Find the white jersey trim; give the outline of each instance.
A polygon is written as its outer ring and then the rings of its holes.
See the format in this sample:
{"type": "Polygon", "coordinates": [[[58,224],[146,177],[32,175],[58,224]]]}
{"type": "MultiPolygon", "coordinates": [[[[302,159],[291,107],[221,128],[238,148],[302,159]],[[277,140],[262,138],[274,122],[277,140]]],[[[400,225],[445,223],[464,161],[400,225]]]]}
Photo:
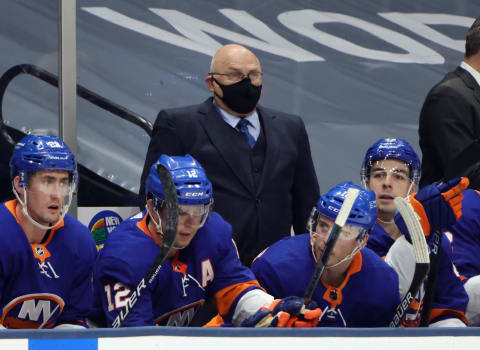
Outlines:
{"type": "Polygon", "coordinates": [[[246,319],[251,316],[263,306],[270,303],[275,299],[270,295],[259,289],[255,289],[250,291],[249,291],[242,296],[238,302],[234,313],[232,318],[232,322],[234,326],[240,326],[242,322],[246,319]]]}

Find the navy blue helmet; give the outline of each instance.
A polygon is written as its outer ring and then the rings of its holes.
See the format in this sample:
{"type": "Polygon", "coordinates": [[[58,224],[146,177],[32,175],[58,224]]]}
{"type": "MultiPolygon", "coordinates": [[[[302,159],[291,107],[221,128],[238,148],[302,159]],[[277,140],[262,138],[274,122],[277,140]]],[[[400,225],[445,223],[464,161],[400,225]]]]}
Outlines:
{"type": "Polygon", "coordinates": [[[361,169],[361,180],[363,185],[366,186],[366,181],[370,173],[371,167],[375,161],[389,159],[399,160],[405,163],[410,168],[410,175],[409,175],[411,182],[417,186],[419,182],[421,173],[421,165],[420,160],[417,154],[408,142],[402,139],[387,138],[385,139],[381,139],[376,142],[367,150],[361,169]]]}
{"type": "Polygon", "coordinates": [[[165,196],[161,182],[158,177],[157,167],[161,165],[165,166],[169,171],[174,182],[177,192],[178,203],[181,205],[206,205],[211,203],[213,194],[212,185],[207,177],[204,169],[190,154],[183,156],[173,156],[161,155],[157,162],[153,164],[146,180],[146,190],[147,198],[150,195],[159,201],[165,200],[165,196]]]}
{"type": "Polygon", "coordinates": [[[11,179],[18,175],[20,176],[20,186],[24,187],[29,174],[36,171],[53,170],[67,171],[73,175],[74,184],[77,180],[77,172],[75,158],[61,138],[54,136],[43,136],[30,134],[26,136],[17,143],[14,149],[10,162],[10,173],[11,179]]]}
{"type": "Polygon", "coordinates": [[[322,216],[335,222],[335,220],[345,199],[347,192],[349,188],[355,188],[359,190],[359,194],[354,203],[346,223],[348,225],[357,226],[361,228],[361,232],[358,238],[360,239],[364,237],[366,233],[370,232],[377,219],[377,213],[375,193],[370,190],[366,190],[350,182],[342,182],[331,189],[318,200],[317,205],[312,211],[309,222],[309,231],[312,232],[316,226],[318,215],[322,216]]]}

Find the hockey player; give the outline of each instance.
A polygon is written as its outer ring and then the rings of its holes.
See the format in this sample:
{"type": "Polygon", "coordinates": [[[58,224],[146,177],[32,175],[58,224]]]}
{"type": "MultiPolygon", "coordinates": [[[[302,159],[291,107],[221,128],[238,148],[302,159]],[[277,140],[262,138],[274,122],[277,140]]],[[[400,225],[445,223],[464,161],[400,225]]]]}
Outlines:
{"type": "Polygon", "coordinates": [[[85,319],[91,310],[93,301],[92,271],[96,255],[95,245],[88,229],[67,213],[77,182],[77,172],[74,157],[62,140],[57,137],[27,135],[15,147],[10,162],[12,186],[16,199],[0,204],[0,216],[2,251],[0,255],[0,300],[2,311],[0,322],[1,327],[10,328],[81,328],[86,327],[85,319]]]}
{"type": "Polygon", "coordinates": [[[453,245],[453,261],[460,275],[469,298],[466,314],[469,326],[480,326],[480,260],[478,257],[480,250],[480,192],[471,189],[467,189],[462,192],[463,197],[461,203],[462,215],[458,220],[445,234],[453,245]]]}
{"type": "Polygon", "coordinates": [[[398,277],[394,270],[372,251],[364,247],[370,231],[376,220],[375,196],[373,192],[364,190],[348,181],[337,185],[319,199],[317,205],[312,211],[308,226],[310,233],[286,238],[272,245],[257,257],[251,267],[258,280],[267,292],[278,298],[293,295],[302,296],[314,271],[317,260],[321,258],[332,226],[346,195],[347,190],[351,187],[360,189],[360,193],[354,203],[353,207],[328,260],[312,298],[322,310],[318,325],[324,327],[387,327],[394,316],[396,308],[400,302],[398,287],[398,277]]]}
{"type": "MultiPolygon", "coordinates": [[[[412,280],[415,262],[412,249],[406,229],[400,229],[395,220],[396,209],[393,199],[398,196],[403,197],[410,195],[410,201],[420,218],[426,239],[431,247],[434,243],[431,239],[430,232],[447,227],[455,222],[455,215],[459,208],[455,206],[459,193],[468,185],[464,181],[455,180],[439,186],[435,184],[427,186],[418,193],[414,193],[420,177],[420,162],[417,155],[413,149],[406,141],[399,139],[381,139],[372,145],[367,152],[361,168],[361,180],[366,188],[374,191],[376,196],[378,215],[377,222],[371,233],[367,246],[383,257],[387,256],[386,260],[399,274],[401,297],[405,294],[412,280]]],[[[455,273],[452,258],[451,246],[447,239],[443,239],[440,250],[437,283],[434,293],[430,321],[430,326],[438,327],[445,326],[464,326],[467,322],[465,315],[468,297],[459,278],[455,273]]],[[[424,288],[420,290],[420,302],[414,302],[407,315],[404,325],[414,327],[420,324],[424,288]]]]}
{"type": "Polygon", "coordinates": [[[165,194],[157,173],[157,166],[163,166],[168,169],[175,183],[179,206],[178,211],[179,217],[176,240],[168,258],[163,264],[151,287],[146,288],[123,322],[121,326],[148,326],[153,325],[188,326],[197,310],[203,305],[207,298],[212,298],[219,313],[226,322],[237,326],[263,306],[268,305],[267,316],[259,326],[314,326],[319,310],[305,311],[305,318],[312,320],[311,324],[307,322],[294,324],[297,320],[284,311],[291,308],[299,298],[272,302],[273,298],[262,290],[251,271],[240,262],[232,237],[232,227],[217,213],[212,211],[213,200],[212,186],[200,164],[191,155],[170,157],[163,154],[152,167],[146,181],[147,206],[146,210],[125,221],[111,233],[99,255],[95,270],[95,292],[106,319],[106,326],[116,326],[119,313],[123,311],[134,289],[152,265],[162,243],[162,233],[165,228],[166,209],[164,205],[165,194]]]}

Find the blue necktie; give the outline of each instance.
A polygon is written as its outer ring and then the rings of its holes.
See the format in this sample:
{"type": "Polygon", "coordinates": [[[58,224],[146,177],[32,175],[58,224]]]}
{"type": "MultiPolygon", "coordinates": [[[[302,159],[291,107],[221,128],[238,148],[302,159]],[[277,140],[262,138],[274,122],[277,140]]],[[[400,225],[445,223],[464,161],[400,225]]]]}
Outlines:
{"type": "Polygon", "coordinates": [[[241,120],[237,123],[236,128],[245,136],[246,140],[250,147],[251,148],[253,148],[256,142],[256,141],[253,136],[252,136],[248,130],[249,121],[245,119],[239,119],[241,120]]]}

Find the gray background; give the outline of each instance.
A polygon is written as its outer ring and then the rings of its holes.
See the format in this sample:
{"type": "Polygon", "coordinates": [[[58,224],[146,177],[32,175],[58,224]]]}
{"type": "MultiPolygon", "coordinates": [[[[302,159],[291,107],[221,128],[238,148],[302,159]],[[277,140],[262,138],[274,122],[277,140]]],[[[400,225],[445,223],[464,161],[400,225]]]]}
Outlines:
{"type": "MultiPolygon", "coordinates": [[[[182,35],[170,24],[148,8],[173,9],[208,23],[251,37],[251,34],[218,11],[226,8],[246,11],[288,41],[312,53],[323,57],[324,61],[299,62],[255,48],[251,48],[260,59],[264,73],[264,85],[260,104],[299,115],[305,120],[322,193],[340,181],[349,180],[359,183],[359,168],[366,149],[380,137],[404,137],[419,152],[417,131],[419,110],[429,89],[461,61],[464,53],[436,43],[379,16],[379,12],[424,13],[450,14],[474,18],[480,14],[480,2],[476,0],[388,0],[380,1],[338,0],[334,1],[280,0],[211,1],[199,0],[146,0],[142,1],[112,0],[77,0],[78,83],[91,90],[143,116],[153,122],[160,109],[199,103],[209,96],[204,81],[211,59],[210,55],[159,40],[109,22],[86,11],[85,7],[106,7],[127,16],[175,34],[182,35]],[[359,57],[321,44],[288,28],[279,21],[278,16],[284,12],[305,9],[338,13],[354,17],[400,33],[433,50],[445,60],[443,64],[400,63],[359,57]]],[[[149,139],[141,129],[117,118],[83,100],[78,99],[78,149],[80,162],[92,170],[127,189],[138,192],[139,180],[149,139]]],[[[0,75],[12,66],[21,63],[34,64],[57,75],[57,0],[0,0],[0,75]]],[[[17,77],[8,88],[3,107],[4,118],[9,125],[22,130],[57,134],[57,90],[31,76],[17,77]]],[[[315,28],[367,48],[405,54],[401,48],[350,25],[339,23],[317,23],[315,28]]],[[[462,25],[431,25],[433,29],[455,40],[464,40],[467,29],[462,25]]],[[[227,44],[230,40],[219,36],[209,35],[220,44],[227,44]]]]}

